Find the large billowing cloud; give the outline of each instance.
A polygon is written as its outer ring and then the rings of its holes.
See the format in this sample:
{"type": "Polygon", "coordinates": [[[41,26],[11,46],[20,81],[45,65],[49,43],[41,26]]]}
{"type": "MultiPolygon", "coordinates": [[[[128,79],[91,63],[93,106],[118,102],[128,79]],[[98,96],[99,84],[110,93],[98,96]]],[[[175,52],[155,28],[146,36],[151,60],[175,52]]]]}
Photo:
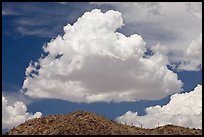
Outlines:
{"type": "Polygon", "coordinates": [[[2,95],[2,128],[7,128],[9,129],[14,127],[24,122],[29,119],[36,118],[38,118],[42,116],[42,114],[41,112],[37,112],[34,114],[27,112],[27,107],[23,102],[19,101],[13,102],[15,103],[10,103],[10,102],[7,98],[2,95]]]}
{"type": "Polygon", "coordinates": [[[185,70],[200,70],[202,67],[202,32],[197,39],[193,41],[192,42],[185,51],[184,54],[185,60],[179,65],[178,69],[185,70]]]}
{"type": "Polygon", "coordinates": [[[46,45],[43,47],[44,52],[48,52],[47,56],[42,55],[37,62],[31,62],[26,70],[26,78],[24,81],[23,88],[26,95],[36,98],[54,98],[77,102],[94,102],[99,101],[108,102],[112,101],[116,102],[125,101],[133,101],[141,99],[154,100],[160,99],[171,94],[180,92],[183,83],[179,80],[176,74],[169,70],[166,66],[168,62],[167,56],[157,53],[151,56],[145,55],[146,49],[146,45],[141,36],[136,34],[130,36],[126,36],[116,31],[116,30],[124,25],[122,17],[120,12],[111,10],[104,13],[97,9],[95,9],[90,12],[84,13],[73,25],[67,24],[64,28],[64,35],[52,40],[46,45]]]}
{"type": "Polygon", "coordinates": [[[171,98],[170,102],[166,105],[162,106],[157,105],[157,106],[150,107],[146,109],[146,115],[142,116],[139,116],[137,112],[133,112],[129,111],[125,113],[125,114],[121,116],[116,118],[118,122],[126,124],[138,126],[140,127],[141,125],[146,128],[152,128],[168,124],[180,125],[181,126],[195,128],[202,128],[202,85],[197,85],[197,87],[192,91],[188,93],[176,94],[172,95],[171,98]]]}

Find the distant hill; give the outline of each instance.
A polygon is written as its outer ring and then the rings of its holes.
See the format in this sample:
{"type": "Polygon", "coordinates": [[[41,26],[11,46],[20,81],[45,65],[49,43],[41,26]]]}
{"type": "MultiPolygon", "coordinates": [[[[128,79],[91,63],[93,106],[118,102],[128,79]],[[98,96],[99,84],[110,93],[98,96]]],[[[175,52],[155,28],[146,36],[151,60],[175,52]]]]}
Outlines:
{"type": "Polygon", "coordinates": [[[108,119],[104,117],[91,112],[76,111],[78,112],[74,112],[64,115],[51,115],[40,118],[37,118],[29,120],[12,129],[5,133],[5,135],[201,135],[203,130],[199,129],[191,129],[173,125],[168,125],[159,127],[152,129],[148,129],[131,126],[125,125],[109,120],[108,119]]]}
{"type": "Polygon", "coordinates": [[[3,135],[5,133],[8,132],[8,129],[4,129],[3,127],[2,132],[3,135]]]}

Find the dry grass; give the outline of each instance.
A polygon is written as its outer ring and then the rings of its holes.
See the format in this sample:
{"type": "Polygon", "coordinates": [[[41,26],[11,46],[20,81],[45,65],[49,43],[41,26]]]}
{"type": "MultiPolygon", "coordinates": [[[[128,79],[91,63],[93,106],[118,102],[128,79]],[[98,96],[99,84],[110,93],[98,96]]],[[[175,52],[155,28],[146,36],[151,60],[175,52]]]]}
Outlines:
{"type": "Polygon", "coordinates": [[[102,116],[90,112],[76,111],[78,112],[73,112],[66,115],[52,115],[40,118],[29,120],[12,129],[5,134],[10,135],[201,135],[203,130],[199,129],[191,129],[178,126],[170,125],[163,126],[152,129],[148,129],[131,126],[119,124],[119,123],[109,120],[102,116]]]}

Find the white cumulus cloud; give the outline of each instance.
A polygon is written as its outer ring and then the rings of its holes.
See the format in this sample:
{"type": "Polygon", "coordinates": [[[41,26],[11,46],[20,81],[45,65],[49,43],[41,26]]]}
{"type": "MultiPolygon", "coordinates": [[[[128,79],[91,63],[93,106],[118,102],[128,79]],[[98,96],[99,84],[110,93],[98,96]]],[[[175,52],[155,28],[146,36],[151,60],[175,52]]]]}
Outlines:
{"type": "Polygon", "coordinates": [[[38,62],[31,63],[26,70],[26,77],[23,84],[24,93],[30,97],[39,98],[54,98],[72,101],[73,102],[94,102],[99,101],[108,102],[112,101],[116,102],[125,101],[133,101],[141,99],[156,100],[171,94],[180,92],[183,83],[179,80],[176,73],[174,73],[165,66],[169,63],[167,57],[161,54],[157,53],[151,56],[145,56],[146,49],[146,45],[141,36],[136,34],[129,36],[125,36],[124,34],[117,32],[117,29],[123,26],[123,20],[120,12],[111,10],[104,13],[97,9],[95,9],[89,12],[85,12],[73,25],[67,24],[64,28],[64,35],[51,40],[48,44],[43,47],[44,51],[48,53],[47,56],[39,58],[38,62]]]}
{"type": "Polygon", "coordinates": [[[14,127],[24,122],[29,119],[36,118],[38,118],[42,116],[42,114],[41,112],[37,112],[34,114],[27,112],[27,106],[21,101],[17,101],[13,103],[10,103],[10,102],[7,98],[2,95],[2,128],[7,128],[9,129],[14,127]]]}
{"type": "Polygon", "coordinates": [[[192,91],[188,93],[175,94],[171,96],[170,101],[167,105],[162,106],[156,105],[158,106],[148,107],[146,110],[146,115],[140,116],[139,116],[137,112],[133,112],[129,111],[125,113],[125,114],[121,116],[116,118],[117,121],[124,124],[125,123],[131,125],[139,126],[140,127],[141,125],[146,128],[155,128],[155,127],[164,125],[169,124],[179,125],[181,126],[193,128],[202,128],[202,85],[197,85],[197,87],[192,91]]]}

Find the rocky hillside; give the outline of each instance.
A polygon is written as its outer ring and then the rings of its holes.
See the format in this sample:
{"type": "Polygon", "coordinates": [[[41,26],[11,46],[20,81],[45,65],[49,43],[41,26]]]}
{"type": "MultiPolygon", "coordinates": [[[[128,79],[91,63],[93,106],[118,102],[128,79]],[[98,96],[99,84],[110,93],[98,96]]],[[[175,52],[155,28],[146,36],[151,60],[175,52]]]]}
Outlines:
{"type": "Polygon", "coordinates": [[[148,129],[131,126],[119,124],[119,123],[112,121],[109,120],[104,117],[101,116],[94,113],[89,112],[77,111],[78,112],[73,112],[66,115],[53,115],[47,116],[40,118],[29,120],[10,130],[6,133],[4,134],[9,135],[63,135],[145,135],[180,135],[201,135],[203,130],[199,129],[191,129],[178,126],[170,125],[163,126],[152,129],[148,129]]]}

